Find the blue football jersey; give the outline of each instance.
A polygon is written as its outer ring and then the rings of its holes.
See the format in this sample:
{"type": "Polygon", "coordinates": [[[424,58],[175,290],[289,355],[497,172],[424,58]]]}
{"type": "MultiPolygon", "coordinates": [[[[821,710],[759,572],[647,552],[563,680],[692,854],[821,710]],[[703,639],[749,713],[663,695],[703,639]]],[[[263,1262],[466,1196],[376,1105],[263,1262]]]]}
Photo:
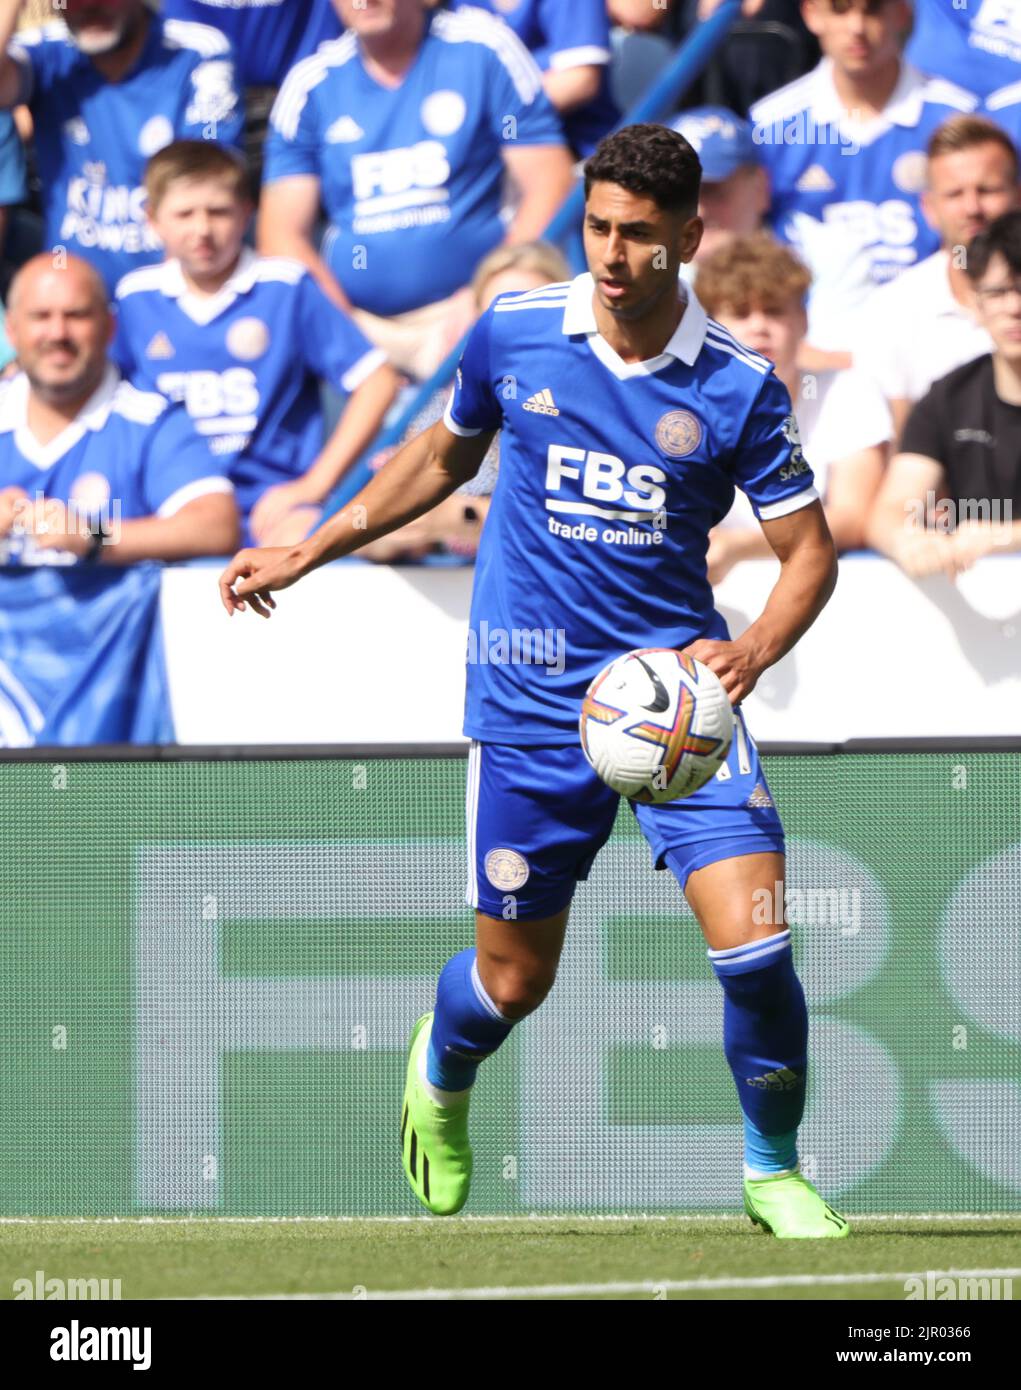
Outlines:
{"type": "Polygon", "coordinates": [[[884,113],[866,122],[850,121],[836,94],[829,59],[824,59],[814,70],[752,106],[753,138],[770,176],[772,192],[770,219],[777,236],[797,245],[802,238],[796,223],[805,215],[839,233],[848,246],[863,251],[871,262],[873,282],[882,284],[939,249],[939,238],[921,213],[920,196],[925,182],[927,142],[937,127],[949,117],[976,109],[979,98],[943,79],[929,77],[905,64],[884,113]]]}
{"type": "Polygon", "coordinates": [[[318,44],[336,37],[341,33],[341,24],[330,0],[233,0],[228,5],[222,0],[163,0],[162,12],[165,17],[199,22],[217,27],[229,37],[236,59],[239,85],[280,85],[291,66],[314,51],[318,44]]]}
{"type": "Polygon", "coordinates": [[[386,359],[341,310],[333,305],[300,263],[282,258],[261,257],[245,249],[233,275],[213,298],[190,294],[177,260],[132,271],[117,287],[118,330],[114,353],[125,375],[136,385],[182,403],[209,449],[234,482],[243,516],[267,487],[299,477],[312,463],[324,442],[318,381],[323,380],[349,394],[386,359]]]}
{"type": "Polygon", "coordinates": [[[1001,87],[1021,80],[1021,0],[918,0],[914,0],[915,18],[913,31],[906,50],[908,60],[922,70],[943,77],[983,96],[1001,87]]]}
{"type": "Polygon", "coordinates": [[[504,238],[500,211],[504,145],[564,144],[559,122],[543,91],[541,74],[530,54],[508,27],[477,8],[429,13],[420,53],[398,89],[384,89],[365,72],[354,33],[326,45],[292,69],[274,104],[266,146],[264,183],[298,174],[320,178],[323,203],[332,224],[323,245],[323,256],[354,305],[380,315],[394,315],[443,299],[467,284],[479,260],[504,238]]]}
{"type": "Polygon", "coordinates": [[[543,72],[585,65],[595,65],[601,68],[600,88],[595,99],[562,116],[565,133],[574,150],[584,158],[591,154],[601,138],[613,128],[621,114],[612,97],[609,81],[609,65],[611,57],[609,20],[604,0],[574,0],[568,5],[562,0],[466,0],[494,13],[510,26],[530,51],[543,72]]]}
{"type": "Polygon", "coordinates": [[[660,357],[626,365],[595,328],[592,276],[584,273],[572,282],[500,298],[478,321],[465,348],[444,420],[462,437],[500,428],[500,471],[479,551],[471,612],[465,733],[479,740],[532,745],[576,742],[581,702],[589,683],[608,662],[631,648],[655,646],[680,648],[700,637],[727,639],[726,622],[715,610],[706,570],[708,532],[727,514],[739,485],[764,521],[782,516],[817,499],[812,474],[801,450],[790,398],[767,359],[748,349],[705,313],[691,289],[681,322],[660,357]]]}
{"type": "MultiPolygon", "coordinates": [[[[74,507],[78,516],[101,520],[115,528],[119,521],[151,516],[170,516],[201,495],[233,492],[230,481],[211,459],[184,411],[154,393],[142,392],[123,380],[111,363],[102,381],[73,422],[48,444],[40,444],[27,426],[28,382],[23,373],[0,384],[0,475],[5,485],[21,487],[31,498],[57,499],[74,507]]],[[[39,552],[48,563],[67,556],[62,552],[39,552]]]]}
{"type": "Polygon", "coordinates": [[[208,138],[235,144],[240,134],[242,107],[234,87],[233,62],[229,42],[216,28],[153,17],[143,50],[135,67],[118,83],[109,83],[71,41],[62,22],[19,33],[9,52],[22,68],[21,100],[30,104],[44,204],[46,245],[61,245],[95,265],[112,291],[120,277],[136,266],[161,258],[160,243],[145,221],[144,168],[149,157],[177,138],[208,138]]]}

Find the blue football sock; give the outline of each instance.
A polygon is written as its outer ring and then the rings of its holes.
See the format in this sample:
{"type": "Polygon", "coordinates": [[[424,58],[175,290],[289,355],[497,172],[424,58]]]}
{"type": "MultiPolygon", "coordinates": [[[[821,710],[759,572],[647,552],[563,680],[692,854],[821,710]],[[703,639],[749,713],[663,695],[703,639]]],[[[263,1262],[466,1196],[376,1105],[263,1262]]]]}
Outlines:
{"type": "Polygon", "coordinates": [[[485,991],[478,973],[475,948],[469,948],[450,958],[440,974],[426,1066],[427,1081],[442,1090],[461,1091],[474,1083],[479,1063],[498,1049],[511,1031],[514,1021],[504,1017],[485,991]]]}
{"type": "Polygon", "coordinates": [[[724,1051],[734,1076],[745,1121],[745,1175],[765,1175],[794,1169],[797,1164],[796,1138],[805,1103],[808,1019],[803,990],[794,968],[789,930],[727,950],[709,950],[708,956],[724,991],[724,1051]]]}

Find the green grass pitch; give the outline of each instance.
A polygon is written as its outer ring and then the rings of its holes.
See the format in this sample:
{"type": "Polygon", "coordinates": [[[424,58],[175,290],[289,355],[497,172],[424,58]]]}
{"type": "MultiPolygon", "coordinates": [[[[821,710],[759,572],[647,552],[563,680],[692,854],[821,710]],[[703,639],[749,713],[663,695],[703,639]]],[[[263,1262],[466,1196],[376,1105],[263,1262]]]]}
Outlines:
{"type": "Polygon", "coordinates": [[[16,1279],[34,1279],[38,1269],[48,1278],[118,1279],[123,1299],[192,1298],[329,1297],[743,1299],[905,1299],[905,1276],[945,1271],[1000,1278],[1002,1292],[1021,1296],[1021,1214],[998,1216],[901,1216],[852,1218],[852,1236],[842,1241],[778,1241],[756,1230],[745,1218],[592,1218],[352,1220],[8,1220],[0,1222],[0,1298],[13,1299],[16,1279]]]}

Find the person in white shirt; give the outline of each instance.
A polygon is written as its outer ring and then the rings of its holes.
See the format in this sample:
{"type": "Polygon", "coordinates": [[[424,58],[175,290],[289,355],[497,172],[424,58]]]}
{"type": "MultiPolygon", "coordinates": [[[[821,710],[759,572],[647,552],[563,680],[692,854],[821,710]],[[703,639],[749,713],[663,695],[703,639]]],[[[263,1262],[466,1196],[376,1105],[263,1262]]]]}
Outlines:
{"type": "MultiPolygon", "coordinates": [[[[776,375],[789,390],[795,413],[795,444],[798,432],[838,552],[862,547],[867,519],[883,475],[893,423],[881,392],[869,377],[853,369],[807,372],[798,366],[798,352],[807,330],[806,300],[811,274],[790,249],[779,244],[765,231],[730,241],[700,266],[697,294],[707,313],[747,346],[773,361],[776,375]]],[[[744,494],[740,492],[729,514],[711,533],[707,560],[710,583],[717,584],[739,560],[772,554],[744,494]]]]}
{"type": "Polygon", "coordinates": [[[855,342],[854,363],[877,381],[888,400],[898,438],[914,402],[922,398],[936,379],[992,349],[991,339],[976,315],[973,289],[966,272],[968,244],[996,218],[1020,203],[1018,153],[1012,141],[996,123],[976,115],[961,115],[944,122],[929,140],[926,186],[921,203],[926,220],[940,235],[941,249],[877,291],[865,307],[855,342]]]}

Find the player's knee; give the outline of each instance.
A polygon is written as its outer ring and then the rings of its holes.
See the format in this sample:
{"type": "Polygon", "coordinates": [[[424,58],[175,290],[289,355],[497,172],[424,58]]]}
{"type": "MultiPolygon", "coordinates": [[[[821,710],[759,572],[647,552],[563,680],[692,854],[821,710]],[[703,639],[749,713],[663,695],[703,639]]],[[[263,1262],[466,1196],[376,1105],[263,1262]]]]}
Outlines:
{"type": "Polygon", "coordinates": [[[506,1018],[518,1021],[538,1009],[551,990],[555,977],[555,971],[514,967],[496,969],[493,980],[487,981],[487,992],[500,1013],[506,1018]]]}

